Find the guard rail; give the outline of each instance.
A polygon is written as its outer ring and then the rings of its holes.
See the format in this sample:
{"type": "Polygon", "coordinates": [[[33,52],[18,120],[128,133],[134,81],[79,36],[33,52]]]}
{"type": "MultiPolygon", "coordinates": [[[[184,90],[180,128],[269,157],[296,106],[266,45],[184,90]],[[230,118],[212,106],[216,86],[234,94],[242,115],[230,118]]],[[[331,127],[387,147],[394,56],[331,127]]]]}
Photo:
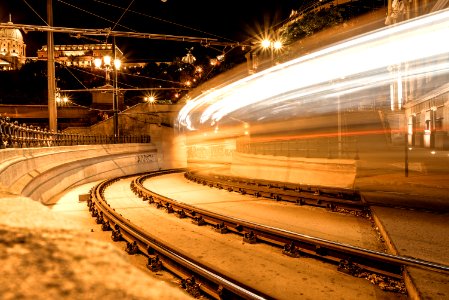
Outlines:
{"type": "Polygon", "coordinates": [[[30,125],[23,124],[21,125],[16,121],[12,122],[8,117],[0,117],[0,149],[11,148],[49,147],[100,144],[138,143],[150,143],[151,139],[149,135],[123,135],[118,137],[110,135],[85,135],[66,133],[60,131],[56,132],[51,131],[30,125]]]}

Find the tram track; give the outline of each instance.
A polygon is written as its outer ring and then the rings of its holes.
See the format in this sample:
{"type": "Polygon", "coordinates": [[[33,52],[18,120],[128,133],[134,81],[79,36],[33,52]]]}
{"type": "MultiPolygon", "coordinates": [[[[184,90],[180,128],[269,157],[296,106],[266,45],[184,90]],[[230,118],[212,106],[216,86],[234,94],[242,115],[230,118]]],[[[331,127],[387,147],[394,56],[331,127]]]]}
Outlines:
{"type": "MultiPolygon", "coordinates": [[[[251,243],[263,242],[282,249],[283,254],[294,257],[304,256],[317,258],[337,265],[338,270],[357,277],[366,276],[373,276],[365,274],[374,274],[383,278],[383,286],[392,289],[402,280],[402,271],[404,266],[412,266],[447,271],[446,267],[419,260],[396,256],[330,241],[255,223],[218,214],[191,206],[152,192],[143,187],[143,182],[152,177],[175,172],[185,172],[186,170],[175,169],[154,172],[135,177],[131,184],[132,191],[150,204],[180,218],[190,218],[193,223],[199,225],[210,225],[216,232],[223,233],[232,232],[243,237],[244,242],[251,243]]],[[[113,235],[128,241],[127,251],[139,251],[148,257],[148,268],[165,268],[181,278],[182,286],[193,295],[203,292],[216,299],[223,298],[223,294],[232,295],[246,299],[269,299],[270,297],[249,287],[243,286],[224,275],[215,273],[198,262],[192,261],[188,262],[188,254],[179,253],[174,249],[165,246],[156,238],[131,223],[112,209],[104,198],[104,189],[115,181],[111,180],[102,183],[92,190],[89,205],[91,212],[97,219],[97,223],[102,224],[102,228],[112,231],[113,235]]]]}
{"type": "MultiPolygon", "coordinates": [[[[135,254],[140,253],[148,257],[147,268],[153,271],[158,271],[163,268],[174,274],[181,279],[181,287],[194,297],[198,297],[203,293],[214,299],[221,299],[225,298],[234,299],[272,299],[271,297],[242,284],[234,281],[226,276],[217,272],[190,258],[185,254],[162,243],[159,239],[135,225],[130,221],[114,210],[107,202],[104,196],[104,192],[106,188],[115,182],[126,177],[122,177],[104,181],[93,188],[90,193],[90,198],[88,201],[89,210],[94,218],[96,218],[96,223],[100,225],[103,231],[112,231],[111,237],[113,241],[127,241],[126,251],[130,254],[135,254]]],[[[155,174],[168,174],[173,170],[163,170],[155,174]]]]}
{"type": "Polygon", "coordinates": [[[315,185],[307,185],[284,182],[245,178],[243,177],[231,176],[210,172],[188,171],[184,173],[187,179],[197,183],[220,189],[224,189],[233,192],[271,199],[278,201],[284,201],[301,205],[308,205],[326,208],[331,211],[346,212],[350,211],[356,215],[366,215],[370,208],[362,198],[358,190],[345,188],[319,186],[315,185]]]}

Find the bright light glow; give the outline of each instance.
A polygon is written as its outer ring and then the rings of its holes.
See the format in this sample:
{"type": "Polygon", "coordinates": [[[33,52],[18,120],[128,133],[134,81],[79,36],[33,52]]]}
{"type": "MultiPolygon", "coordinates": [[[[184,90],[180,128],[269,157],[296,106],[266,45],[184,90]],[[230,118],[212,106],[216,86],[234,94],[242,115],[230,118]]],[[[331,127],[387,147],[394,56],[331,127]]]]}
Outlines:
{"type": "Polygon", "coordinates": [[[266,49],[267,47],[268,49],[271,45],[271,41],[267,39],[264,39],[263,41],[262,39],[261,46],[266,49]]]}
{"type": "Polygon", "coordinates": [[[67,95],[61,95],[58,91],[55,96],[55,100],[56,100],[58,106],[64,106],[70,104],[71,101],[67,95]]]}
{"type": "Polygon", "coordinates": [[[114,65],[116,69],[116,70],[120,70],[121,66],[121,60],[119,59],[115,59],[114,61],[114,65]]]}
{"type": "Polygon", "coordinates": [[[100,68],[102,64],[102,59],[100,58],[95,58],[94,60],[94,64],[96,68],[100,68]]]}
{"type": "Polygon", "coordinates": [[[151,95],[149,96],[145,96],[144,99],[145,102],[151,103],[151,104],[156,102],[156,100],[155,96],[151,95]]]}
{"type": "MultiPolygon", "coordinates": [[[[202,94],[183,107],[178,116],[178,126],[195,129],[212,124],[237,114],[245,117],[248,122],[264,119],[295,116],[301,112],[300,107],[306,103],[317,103],[317,108],[322,112],[332,112],[336,109],[334,104],[336,98],[345,94],[345,99],[341,99],[341,108],[344,109],[358,103],[363,92],[376,91],[388,92],[389,85],[399,85],[391,95],[399,109],[402,105],[402,83],[407,80],[424,78],[427,72],[443,74],[449,71],[449,63],[441,58],[449,52],[449,11],[445,10],[363,35],[259,72],[210,92],[202,94]],[[398,66],[408,64],[408,69],[404,75],[391,70],[391,66],[398,66]]],[[[376,96],[386,98],[384,94],[376,96]]],[[[267,45],[264,40],[261,45],[267,45]]]]}
{"type": "Polygon", "coordinates": [[[280,41],[275,41],[273,44],[273,48],[276,50],[280,50],[283,46],[283,43],[280,41]]]}
{"type": "Polygon", "coordinates": [[[103,59],[105,66],[111,66],[111,56],[107,55],[103,57],[103,59]]]}

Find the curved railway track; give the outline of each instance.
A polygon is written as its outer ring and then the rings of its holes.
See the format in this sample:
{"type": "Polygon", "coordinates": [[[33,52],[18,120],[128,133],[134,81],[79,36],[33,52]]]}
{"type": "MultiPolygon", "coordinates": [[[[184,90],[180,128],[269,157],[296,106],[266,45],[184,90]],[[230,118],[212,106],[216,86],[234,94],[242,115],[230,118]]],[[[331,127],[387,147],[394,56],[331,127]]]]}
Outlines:
{"type": "MultiPolygon", "coordinates": [[[[199,225],[209,225],[216,231],[220,233],[231,232],[242,236],[244,242],[251,243],[263,242],[282,249],[281,253],[293,257],[307,256],[316,258],[336,265],[338,270],[357,277],[371,276],[375,274],[381,284],[381,288],[396,292],[405,292],[402,277],[403,267],[410,266],[429,269],[441,272],[449,272],[449,267],[413,258],[397,256],[352,246],[260,224],[249,222],[244,220],[222,215],[182,203],[148,190],[143,186],[143,182],[152,177],[177,172],[185,172],[184,168],[159,171],[126,177],[137,177],[132,180],[130,187],[134,193],[150,204],[180,218],[190,218],[193,223],[199,225]]],[[[140,252],[148,257],[147,267],[151,270],[157,271],[163,268],[177,275],[181,280],[181,286],[191,294],[196,297],[202,294],[206,294],[215,299],[232,298],[255,299],[270,299],[270,296],[215,271],[190,258],[188,253],[182,253],[178,250],[163,244],[159,239],[135,225],[114,210],[107,202],[104,196],[104,190],[110,185],[122,178],[115,178],[101,183],[91,190],[91,199],[87,202],[92,215],[101,226],[103,230],[112,230],[112,240],[125,240],[127,244],[127,252],[131,254],[140,252]]],[[[208,183],[216,186],[224,183],[208,183]]],[[[281,186],[280,190],[287,190],[281,186]]]]}
{"type": "MultiPolygon", "coordinates": [[[[233,280],[215,271],[210,269],[184,254],[163,244],[155,237],[136,226],[130,221],[122,216],[109,206],[104,196],[105,189],[116,181],[126,177],[122,177],[103,181],[92,189],[90,194],[90,198],[88,202],[89,210],[96,219],[97,224],[101,224],[102,231],[112,231],[111,237],[113,241],[118,241],[123,240],[127,242],[126,251],[130,254],[136,254],[140,252],[148,257],[147,267],[153,271],[157,271],[163,268],[176,275],[181,279],[181,286],[190,294],[197,297],[204,293],[215,299],[240,299],[272,299],[271,297],[244,285],[233,280]]],[[[174,170],[165,170],[151,173],[154,175],[161,175],[176,171],[174,170]]]]}
{"type": "Polygon", "coordinates": [[[345,212],[349,210],[359,215],[364,215],[369,211],[369,207],[362,198],[358,190],[333,187],[307,185],[258,179],[254,179],[211,173],[204,173],[196,171],[187,171],[184,176],[189,180],[208,186],[235,192],[252,195],[256,197],[262,197],[279,201],[285,201],[295,203],[298,205],[309,205],[321,207],[334,211],[345,212]]]}

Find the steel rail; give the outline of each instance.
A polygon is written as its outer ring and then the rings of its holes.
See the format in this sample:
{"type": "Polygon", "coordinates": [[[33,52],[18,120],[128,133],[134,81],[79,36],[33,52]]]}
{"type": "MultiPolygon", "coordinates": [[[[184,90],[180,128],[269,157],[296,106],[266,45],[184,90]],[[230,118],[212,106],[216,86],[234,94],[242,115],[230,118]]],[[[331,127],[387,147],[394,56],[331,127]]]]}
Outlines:
{"type": "Polygon", "coordinates": [[[347,263],[366,270],[394,278],[402,278],[403,267],[413,267],[446,273],[449,273],[449,266],[416,258],[400,256],[354,246],[273,227],[255,223],[232,217],[222,215],[179,202],[149,190],[142,185],[146,179],[159,175],[155,174],[147,174],[136,178],[131,185],[131,189],[139,196],[148,201],[166,209],[170,213],[175,213],[180,217],[190,217],[198,225],[206,224],[213,225],[217,232],[225,233],[229,231],[242,235],[247,242],[260,241],[284,248],[283,253],[292,256],[298,256],[304,254],[339,263],[339,267],[347,263]]]}
{"type": "MultiPolygon", "coordinates": [[[[198,290],[200,290],[213,298],[218,299],[228,298],[255,299],[260,300],[273,298],[253,289],[211,269],[192,259],[178,250],[165,245],[157,238],[131,222],[118,213],[109,205],[104,197],[104,191],[108,186],[121,179],[131,177],[137,175],[129,175],[122,177],[106,180],[100,183],[91,190],[90,197],[88,204],[93,216],[97,218],[97,223],[102,225],[103,230],[113,229],[113,234],[119,232],[120,237],[128,243],[126,248],[135,243],[141,253],[145,255],[149,258],[148,268],[152,268],[150,264],[156,257],[161,266],[181,278],[183,287],[194,296],[198,296],[198,290]]],[[[179,168],[175,170],[165,170],[153,172],[158,175],[167,174],[175,171],[179,173],[179,168]]]]}
{"type": "Polygon", "coordinates": [[[287,201],[295,203],[299,205],[310,205],[324,207],[334,211],[338,208],[361,211],[367,211],[368,207],[361,197],[357,190],[341,188],[309,185],[303,185],[299,184],[246,178],[212,173],[208,174],[193,171],[189,171],[184,174],[186,178],[195,182],[212,187],[253,195],[257,197],[263,197],[277,200],[278,201],[287,201]]]}

